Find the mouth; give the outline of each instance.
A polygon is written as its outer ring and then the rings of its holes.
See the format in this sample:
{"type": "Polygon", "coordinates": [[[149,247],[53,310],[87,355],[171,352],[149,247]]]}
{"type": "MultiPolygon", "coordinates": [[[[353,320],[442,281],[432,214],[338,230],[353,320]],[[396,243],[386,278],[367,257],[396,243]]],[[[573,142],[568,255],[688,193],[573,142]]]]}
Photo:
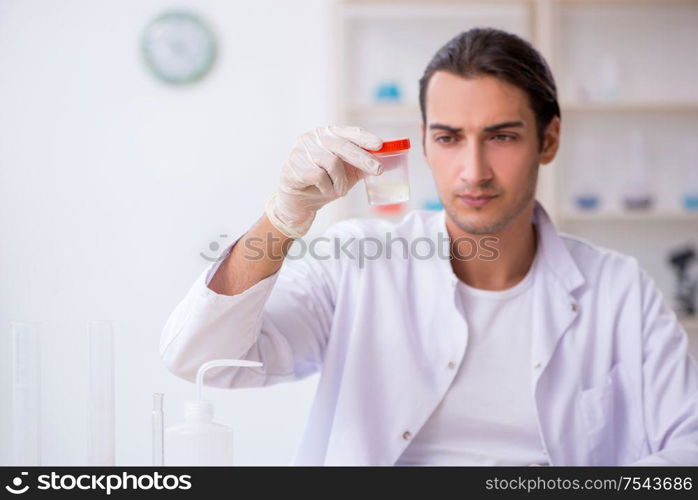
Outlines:
{"type": "Polygon", "coordinates": [[[486,195],[476,196],[460,195],[456,195],[460,200],[468,206],[475,207],[480,207],[485,205],[492,199],[496,198],[496,195],[486,195]]]}

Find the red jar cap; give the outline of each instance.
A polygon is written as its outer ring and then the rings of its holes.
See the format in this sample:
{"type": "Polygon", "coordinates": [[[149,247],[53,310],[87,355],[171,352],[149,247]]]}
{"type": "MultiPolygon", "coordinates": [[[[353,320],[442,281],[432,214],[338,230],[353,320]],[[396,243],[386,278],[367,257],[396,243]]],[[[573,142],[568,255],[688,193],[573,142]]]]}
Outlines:
{"type": "Polygon", "coordinates": [[[409,138],[402,138],[398,139],[393,139],[385,140],[381,148],[377,150],[368,150],[370,153],[377,154],[402,151],[410,149],[410,142],[409,138]]]}

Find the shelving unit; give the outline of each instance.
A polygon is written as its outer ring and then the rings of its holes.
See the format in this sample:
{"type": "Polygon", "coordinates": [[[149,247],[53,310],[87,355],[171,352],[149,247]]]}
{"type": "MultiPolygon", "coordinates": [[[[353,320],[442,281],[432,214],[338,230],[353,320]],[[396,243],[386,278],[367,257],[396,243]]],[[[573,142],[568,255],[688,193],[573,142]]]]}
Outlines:
{"type": "MultiPolygon", "coordinates": [[[[648,116],[675,119],[677,115],[698,130],[698,60],[690,50],[698,43],[698,29],[691,33],[688,27],[698,25],[698,2],[691,0],[509,0],[488,1],[453,0],[436,2],[373,0],[346,0],[338,3],[335,11],[336,53],[336,116],[338,122],[359,124],[387,136],[408,135],[415,145],[410,158],[414,198],[404,209],[419,208],[436,196],[425,161],[421,156],[419,132],[420,115],[417,99],[418,79],[432,54],[453,35],[475,26],[495,26],[514,32],[531,41],[541,52],[552,67],[558,86],[563,118],[563,145],[554,165],[541,169],[538,196],[558,224],[601,221],[673,221],[692,224],[698,221],[698,212],[682,211],[680,207],[660,205],[644,213],[624,211],[617,206],[602,207],[598,212],[575,211],[566,202],[565,186],[573,184],[567,177],[575,170],[574,162],[565,157],[565,144],[574,144],[575,137],[566,130],[589,120],[649,122],[648,116]],[[596,78],[587,68],[597,68],[596,56],[610,53],[608,47],[620,52],[614,60],[623,62],[621,70],[631,75],[615,96],[598,96],[590,89],[580,92],[581,82],[596,78]],[[371,90],[381,81],[398,81],[404,94],[399,102],[387,104],[374,101],[371,90]],[[651,81],[657,72],[643,67],[643,59],[632,54],[634,43],[644,50],[642,58],[680,73],[681,84],[657,75],[657,82],[651,81]],[[671,66],[663,52],[674,54],[684,50],[685,64],[671,66]]],[[[365,195],[358,188],[336,206],[335,219],[353,216],[383,216],[365,205],[365,195]]]]}
{"type": "MultiPolygon", "coordinates": [[[[671,103],[653,102],[606,102],[591,103],[577,102],[561,102],[560,106],[563,113],[590,113],[601,112],[634,113],[641,112],[664,113],[698,113],[698,102],[671,103]]],[[[392,104],[379,104],[348,106],[346,112],[350,115],[373,120],[387,119],[393,121],[397,120],[414,121],[420,121],[420,111],[418,105],[392,104]]]]}
{"type": "MultiPolygon", "coordinates": [[[[557,80],[563,119],[563,142],[554,166],[547,196],[559,230],[637,257],[641,265],[654,278],[669,304],[673,304],[675,278],[667,256],[673,249],[690,242],[698,245],[698,211],[683,208],[682,201],[692,169],[698,172],[698,149],[689,150],[698,129],[698,56],[690,47],[698,44],[698,3],[694,1],[581,1],[557,0],[549,3],[552,41],[546,54],[557,80]],[[654,201],[654,207],[643,212],[624,209],[621,202],[622,191],[639,162],[644,160],[654,201]],[[596,212],[574,209],[574,191],[589,164],[602,202],[596,212]],[[596,65],[603,66],[603,58],[614,60],[618,70],[614,92],[598,92],[604,71],[596,71],[596,65]],[[645,151],[639,159],[627,141],[630,130],[643,134],[645,151]],[[596,150],[586,155],[583,147],[596,150]],[[594,75],[598,86],[594,92],[594,75]]],[[[687,330],[698,343],[698,333],[692,325],[687,330]]]]}
{"type": "MultiPolygon", "coordinates": [[[[562,113],[562,145],[555,161],[540,168],[537,197],[549,212],[558,229],[637,257],[669,298],[674,280],[665,258],[671,248],[691,240],[698,244],[698,211],[683,208],[681,201],[687,173],[698,169],[698,149],[689,152],[698,130],[698,0],[505,0],[489,1],[451,0],[438,2],[394,0],[346,0],[337,2],[335,13],[335,122],[360,125],[384,137],[406,136],[411,138],[410,170],[412,198],[403,211],[421,207],[438,197],[421,147],[418,81],[431,56],[454,35],[476,26],[493,26],[513,32],[530,41],[545,56],[555,76],[562,113]],[[648,163],[655,202],[652,209],[641,211],[624,210],[619,198],[632,162],[625,134],[636,129],[643,135],[648,153],[641,158],[648,163]],[[598,180],[601,204],[595,211],[576,210],[571,191],[581,184],[575,177],[586,174],[598,180]],[[398,102],[386,103],[374,100],[374,88],[382,82],[396,81],[403,93],[398,102]]],[[[350,217],[383,217],[398,220],[404,212],[382,214],[369,206],[363,186],[357,186],[348,196],[332,204],[334,220],[350,217]]]]}
{"type": "Polygon", "coordinates": [[[694,113],[698,112],[698,102],[661,102],[657,101],[639,102],[564,102],[560,104],[562,110],[566,112],[642,112],[667,113],[694,113]]]}
{"type": "Polygon", "coordinates": [[[691,1],[623,1],[558,0],[549,2],[553,24],[551,42],[547,55],[557,79],[563,114],[563,127],[572,133],[560,150],[553,193],[557,221],[562,229],[597,237],[591,225],[607,221],[629,223],[628,231],[636,231],[636,221],[646,221],[649,231],[656,224],[675,224],[677,233],[698,235],[698,212],[684,209],[680,205],[683,174],[689,163],[698,171],[698,149],[690,156],[684,150],[698,129],[698,57],[688,47],[698,42],[698,3],[691,1]],[[620,189],[636,165],[622,133],[630,129],[643,133],[647,150],[644,155],[656,207],[645,212],[624,210],[619,203],[620,189]],[[601,150],[592,168],[599,177],[598,190],[606,200],[597,212],[571,209],[576,174],[584,169],[574,145],[582,141],[599,146],[601,150]],[[614,91],[604,93],[604,62],[612,61],[617,70],[611,72],[614,91]],[[603,186],[607,176],[610,182],[603,186]]]}
{"type": "Polygon", "coordinates": [[[559,217],[562,221],[569,222],[596,222],[605,221],[628,222],[653,222],[682,221],[695,223],[698,222],[698,213],[676,210],[655,210],[643,211],[617,210],[615,211],[598,211],[592,212],[572,211],[562,212],[559,217]]]}

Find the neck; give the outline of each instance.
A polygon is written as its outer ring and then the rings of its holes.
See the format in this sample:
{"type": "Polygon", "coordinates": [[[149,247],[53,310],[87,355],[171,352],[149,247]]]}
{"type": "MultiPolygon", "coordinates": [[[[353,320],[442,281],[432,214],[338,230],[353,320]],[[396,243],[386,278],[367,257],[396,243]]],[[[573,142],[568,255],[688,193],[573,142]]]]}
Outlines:
{"type": "Polygon", "coordinates": [[[451,264],[454,272],[459,279],[468,285],[476,288],[495,291],[511,288],[523,279],[532,265],[537,248],[537,233],[532,220],[534,206],[533,202],[513,220],[508,226],[498,233],[474,235],[461,230],[447,217],[447,228],[451,242],[459,238],[469,238],[474,244],[477,251],[476,257],[471,259],[456,258],[452,256],[458,252],[451,244],[451,264]],[[493,252],[497,253],[496,259],[490,260],[493,252]],[[479,256],[490,257],[489,261],[479,256]]]}

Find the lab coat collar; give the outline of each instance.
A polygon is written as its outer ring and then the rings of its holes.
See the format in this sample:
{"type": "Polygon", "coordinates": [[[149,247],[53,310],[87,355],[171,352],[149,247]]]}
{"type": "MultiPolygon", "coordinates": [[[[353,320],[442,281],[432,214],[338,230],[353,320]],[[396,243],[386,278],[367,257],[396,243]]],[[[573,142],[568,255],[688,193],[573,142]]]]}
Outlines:
{"type": "Polygon", "coordinates": [[[539,235],[538,241],[542,259],[548,265],[548,271],[552,272],[560,283],[567,291],[571,293],[584,284],[585,280],[579,268],[543,206],[537,199],[535,205],[533,219],[538,229],[539,235]]]}

